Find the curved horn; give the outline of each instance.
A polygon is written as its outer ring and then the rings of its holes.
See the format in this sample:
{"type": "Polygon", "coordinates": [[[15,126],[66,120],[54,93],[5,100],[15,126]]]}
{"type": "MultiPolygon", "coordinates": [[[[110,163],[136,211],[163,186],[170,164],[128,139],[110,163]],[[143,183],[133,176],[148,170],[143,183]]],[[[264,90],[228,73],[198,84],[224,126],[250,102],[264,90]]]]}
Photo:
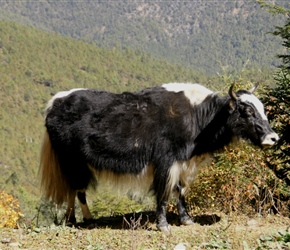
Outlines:
{"type": "Polygon", "coordinates": [[[228,93],[229,93],[230,97],[234,100],[237,100],[238,99],[234,91],[233,90],[235,83],[235,81],[231,86],[228,93]]]}
{"type": "Polygon", "coordinates": [[[259,85],[259,82],[257,82],[254,87],[249,90],[250,93],[252,93],[256,90],[259,85]]]}

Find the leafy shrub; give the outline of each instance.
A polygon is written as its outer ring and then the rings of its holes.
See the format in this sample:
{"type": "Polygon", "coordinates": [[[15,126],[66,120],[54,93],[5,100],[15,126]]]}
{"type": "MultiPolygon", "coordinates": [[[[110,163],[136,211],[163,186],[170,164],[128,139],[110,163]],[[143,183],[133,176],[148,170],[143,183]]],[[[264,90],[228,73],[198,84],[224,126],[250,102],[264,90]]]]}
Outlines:
{"type": "Polygon", "coordinates": [[[192,186],[188,199],[189,204],[194,212],[203,212],[211,210],[216,210],[228,213],[234,211],[247,214],[259,213],[264,215],[270,213],[276,213],[278,212],[287,214],[289,202],[281,200],[281,196],[289,196],[290,192],[281,181],[277,179],[270,169],[267,166],[263,151],[246,143],[242,142],[233,147],[226,147],[224,152],[216,155],[214,160],[211,165],[201,170],[200,174],[192,186]]]}
{"type": "Polygon", "coordinates": [[[11,228],[18,228],[18,224],[17,223],[19,219],[23,216],[20,210],[20,208],[19,201],[13,197],[14,196],[8,194],[4,191],[0,189],[0,219],[1,217],[0,224],[0,228],[4,227],[11,228]]]}

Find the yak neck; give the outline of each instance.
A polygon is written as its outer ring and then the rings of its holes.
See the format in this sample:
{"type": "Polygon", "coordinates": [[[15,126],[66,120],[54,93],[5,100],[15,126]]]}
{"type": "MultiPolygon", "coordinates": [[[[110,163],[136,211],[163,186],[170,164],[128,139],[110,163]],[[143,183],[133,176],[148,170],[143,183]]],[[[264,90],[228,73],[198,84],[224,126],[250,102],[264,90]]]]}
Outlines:
{"type": "Polygon", "coordinates": [[[230,128],[226,125],[231,112],[229,104],[230,98],[229,96],[220,97],[216,94],[208,96],[203,103],[199,104],[196,108],[195,113],[195,118],[198,124],[198,133],[194,140],[195,147],[194,148],[193,155],[200,155],[204,153],[209,153],[213,152],[222,148],[229,143],[232,139],[233,135],[230,128]]]}

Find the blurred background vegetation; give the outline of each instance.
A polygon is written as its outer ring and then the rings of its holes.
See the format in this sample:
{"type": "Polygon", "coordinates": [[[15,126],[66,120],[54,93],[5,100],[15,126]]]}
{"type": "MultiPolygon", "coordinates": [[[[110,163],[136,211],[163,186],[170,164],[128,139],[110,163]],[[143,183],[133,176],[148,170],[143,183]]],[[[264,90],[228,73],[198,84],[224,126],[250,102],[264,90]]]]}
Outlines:
{"type": "MultiPolygon", "coordinates": [[[[159,46],[149,52],[145,49],[150,45],[139,45],[142,50],[127,46],[101,45],[100,41],[91,41],[91,37],[79,36],[77,31],[70,31],[62,25],[64,21],[57,16],[52,30],[48,30],[45,19],[29,20],[27,10],[32,11],[32,6],[22,4],[26,1],[18,2],[13,8],[9,1],[1,1],[0,42],[0,167],[1,171],[0,180],[1,199],[0,204],[0,216],[10,216],[9,225],[13,225],[20,217],[26,225],[35,224],[47,224],[60,221],[63,211],[54,204],[44,202],[39,191],[37,174],[42,135],[44,131],[44,109],[51,96],[59,91],[79,87],[104,89],[111,92],[133,91],[167,82],[199,82],[214,90],[226,93],[231,83],[236,80],[241,88],[249,88],[257,81],[261,82],[257,93],[264,101],[272,124],[282,138],[275,148],[264,151],[243,143],[226,148],[225,153],[216,154],[214,162],[201,172],[187,197],[192,214],[212,211],[237,212],[249,214],[256,213],[263,215],[270,213],[279,213],[289,217],[289,100],[289,82],[290,76],[289,53],[289,12],[286,8],[278,9],[261,1],[262,6],[274,12],[277,16],[254,9],[267,18],[267,27],[251,37],[255,43],[244,42],[240,54],[246,57],[241,59],[228,49],[211,53],[218,41],[209,38],[211,45],[202,40],[195,46],[202,52],[196,57],[189,53],[178,58],[175,50],[171,58],[162,57],[157,52],[166,54],[159,46]],[[205,66],[204,62],[217,62],[208,55],[218,58],[227,52],[235,59],[226,61],[233,67],[223,64],[205,66]],[[70,36],[81,40],[74,39],[54,33],[58,27],[63,27],[62,34],[68,32],[70,36]],[[248,57],[251,50],[261,57],[261,61],[255,61],[248,57]],[[266,40],[258,40],[266,36],[266,32],[273,30],[273,35],[268,34],[266,40]],[[275,28],[276,20],[287,20],[275,28]],[[276,37],[276,42],[271,44],[271,49],[266,46],[276,37]],[[255,46],[265,52],[254,50],[255,46]],[[271,66],[279,66],[279,61],[281,66],[275,69],[271,66]],[[273,55],[280,55],[276,60],[273,55]],[[26,24],[21,26],[17,21],[26,24]],[[176,61],[170,59],[180,58],[176,61]],[[249,58],[251,63],[246,63],[249,58]]],[[[118,200],[111,191],[102,196],[102,190],[97,193],[90,191],[89,196],[95,216],[111,215],[155,209],[152,200],[132,200],[129,195],[118,200]]],[[[214,20],[218,12],[209,12],[204,6],[205,26],[210,24],[205,20],[214,20]]],[[[234,4],[230,3],[226,10],[241,12],[241,0],[234,4]]],[[[120,3],[110,1],[105,7],[116,6],[126,8],[120,3]]],[[[54,2],[41,1],[48,9],[46,13],[53,7],[54,2]]],[[[162,37],[158,30],[151,29],[155,37],[151,42],[162,37]]],[[[109,38],[110,32],[104,36],[104,42],[113,41],[121,42],[117,39],[109,38]]],[[[130,12],[132,16],[138,10],[138,6],[130,12]]],[[[172,47],[182,48],[184,46],[173,44],[172,47]]],[[[185,2],[182,7],[184,11],[188,7],[185,2]]],[[[249,25],[258,25],[258,22],[249,22],[249,25]]],[[[94,33],[87,32],[97,37],[98,31],[94,33]]],[[[245,22],[238,31],[242,32],[245,22]]],[[[151,16],[146,14],[140,20],[151,16]]],[[[128,28],[135,31],[131,24],[128,28]]],[[[174,8],[180,7],[180,1],[174,8]]],[[[240,41],[237,37],[231,41],[240,41]]],[[[116,16],[107,13],[109,17],[116,16]]],[[[165,22],[161,17],[160,23],[165,22]]],[[[230,31],[224,30],[225,35],[230,31]]],[[[177,16],[172,16],[175,21],[177,16]]]]}
{"type": "MultiPolygon", "coordinates": [[[[266,9],[261,9],[259,3],[254,0],[212,1],[99,1],[77,1],[73,0],[61,1],[51,1],[47,0],[35,1],[24,0],[20,1],[1,0],[0,5],[0,20],[14,21],[52,33],[56,33],[103,47],[109,48],[116,47],[123,49],[127,47],[151,55],[156,58],[162,58],[171,63],[177,64],[212,76],[221,71],[221,66],[226,67],[228,71],[240,70],[246,66],[257,69],[274,68],[279,63],[275,56],[282,48],[278,45],[282,42],[280,38],[269,35],[268,32],[273,31],[275,26],[282,25],[286,16],[275,17],[269,14],[266,9]]],[[[275,0],[276,5],[287,6],[289,2],[282,0],[275,0]]]]}

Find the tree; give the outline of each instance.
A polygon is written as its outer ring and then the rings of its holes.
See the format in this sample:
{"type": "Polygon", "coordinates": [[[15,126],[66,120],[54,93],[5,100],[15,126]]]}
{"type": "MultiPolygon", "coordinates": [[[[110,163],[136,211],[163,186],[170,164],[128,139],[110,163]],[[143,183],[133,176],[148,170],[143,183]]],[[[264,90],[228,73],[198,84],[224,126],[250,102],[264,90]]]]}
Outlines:
{"type": "Polygon", "coordinates": [[[290,183],[290,9],[286,9],[278,6],[266,4],[263,1],[260,6],[269,8],[270,11],[275,14],[282,14],[287,16],[285,25],[281,27],[276,27],[274,32],[272,34],[276,36],[280,36],[283,40],[282,44],[285,49],[285,53],[276,56],[282,60],[282,65],[279,66],[279,69],[274,76],[274,80],[276,81],[276,87],[267,89],[264,102],[265,102],[267,109],[268,117],[275,122],[273,126],[275,131],[279,133],[281,137],[278,143],[271,152],[271,156],[267,158],[268,165],[274,172],[277,177],[284,180],[289,187],[290,183]]]}

